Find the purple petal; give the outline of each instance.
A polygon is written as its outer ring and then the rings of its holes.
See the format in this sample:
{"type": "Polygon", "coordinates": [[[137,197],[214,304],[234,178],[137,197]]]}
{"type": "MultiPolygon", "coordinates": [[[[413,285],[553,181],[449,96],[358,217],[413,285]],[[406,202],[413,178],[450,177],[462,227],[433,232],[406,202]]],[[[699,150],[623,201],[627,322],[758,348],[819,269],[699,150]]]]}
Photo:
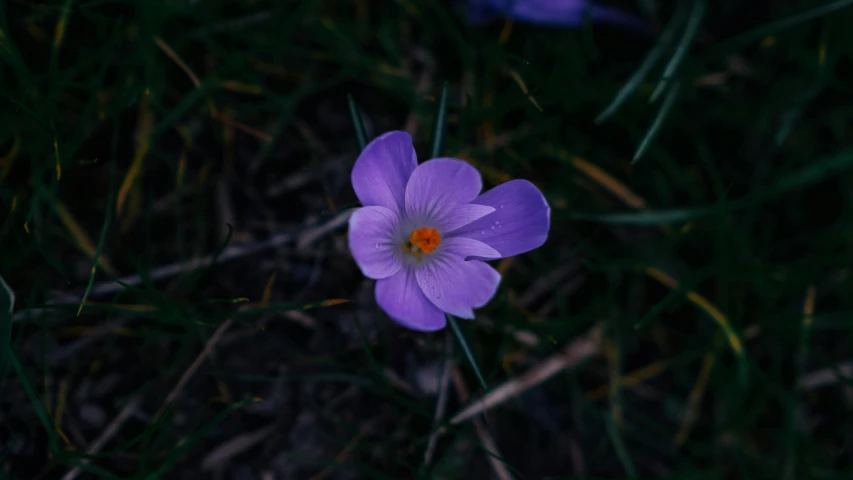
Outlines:
{"type": "Polygon", "coordinates": [[[395,321],[405,327],[419,331],[436,331],[445,327],[446,321],[444,313],[426,298],[418,284],[413,270],[409,268],[403,268],[394,276],[377,281],[375,289],[376,300],[380,307],[395,321]]]}
{"type": "Polygon", "coordinates": [[[417,159],[410,135],[404,132],[396,131],[384,134],[370,142],[362,152],[356,161],[352,171],[351,180],[356,194],[363,206],[382,206],[389,209],[399,216],[405,212],[405,195],[407,182],[417,166],[417,159]]]}
{"type": "Polygon", "coordinates": [[[463,261],[462,257],[454,255],[440,255],[421,265],[415,272],[418,284],[428,299],[440,309],[458,317],[472,319],[474,318],[473,308],[483,307],[494,295],[501,278],[499,273],[492,267],[478,260],[463,261]]]}
{"type": "Polygon", "coordinates": [[[495,16],[503,16],[518,21],[543,25],[574,28],[582,26],[587,16],[593,21],[607,22],[633,28],[645,32],[652,32],[651,25],[642,19],[623,11],[613,8],[599,5],[586,0],[469,0],[467,13],[470,21],[476,23],[482,23],[495,16]]]}
{"type": "Polygon", "coordinates": [[[489,206],[474,204],[467,204],[463,205],[459,205],[442,214],[440,218],[435,219],[436,228],[445,233],[449,233],[494,212],[494,208],[489,206]]]}
{"type": "Polygon", "coordinates": [[[393,235],[398,223],[398,218],[396,214],[387,208],[379,206],[370,206],[357,209],[349,219],[349,233],[348,237],[349,247],[356,262],[365,276],[374,279],[380,279],[392,276],[398,272],[403,264],[400,257],[399,246],[394,243],[393,235]]]}
{"type": "Polygon", "coordinates": [[[521,254],[539,247],[546,241],[550,225],[550,209],[544,197],[537,187],[525,180],[512,180],[487,191],[471,202],[496,208],[495,212],[465,226],[454,232],[453,236],[464,236],[484,242],[492,247],[505,257],[521,254]]]}
{"type": "Polygon", "coordinates": [[[449,254],[457,257],[461,260],[472,257],[487,259],[496,259],[502,257],[499,252],[485,243],[471,238],[461,237],[451,237],[441,241],[442,248],[441,252],[445,254],[449,254]]]}
{"type": "MultiPolygon", "coordinates": [[[[444,219],[450,219],[461,205],[467,204],[478,195],[482,187],[482,182],[479,172],[472,166],[460,160],[447,158],[440,158],[427,161],[418,166],[412,174],[407,185],[405,194],[406,212],[410,218],[429,219],[435,222],[440,222],[444,219]]],[[[472,210],[468,214],[474,215],[478,211],[472,210]]]]}

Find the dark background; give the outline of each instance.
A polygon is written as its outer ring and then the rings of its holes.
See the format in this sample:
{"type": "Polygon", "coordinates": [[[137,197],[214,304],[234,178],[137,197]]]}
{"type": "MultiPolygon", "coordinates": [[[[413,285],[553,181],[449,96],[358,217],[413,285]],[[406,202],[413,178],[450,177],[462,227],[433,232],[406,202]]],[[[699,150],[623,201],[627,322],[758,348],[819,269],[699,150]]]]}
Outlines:
{"type": "Polygon", "coordinates": [[[565,30],[502,20],[469,25],[461,3],[409,0],[0,1],[0,275],[17,295],[13,314],[0,317],[0,475],[20,479],[80,478],[354,479],[359,478],[551,478],[820,479],[851,478],[853,195],[850,88],[853,9],[850,1],[707,2],[691,38],[684,33],[693,2],[627,1],[610,3],[649,21],[655,32],[647,34],[601,23],[565,30]],[[369,138],[393,129],[411,132],[421,160],[427,159],[443,82],[449,86],[445,153],[475,164],[489,187],[517,177],[541,187],[552,208],[550,240],[540,249],[496,264],[504,276],[496,298],[462,329],[474,363],[450,331],[426,334],[404,330],[383,314],[346,248],[346,210],[358,205],[348,178],[359,149],[346,95],[359,106],[369,138]],[[522,385],[484,414],[451,423],[458,411],[558,364],[546,382],[522,385]],[[617,110],[600,124],[594,121],[624,87],[627,94],[617,110]],[[660,33],[673,16],[680,25],[669,44],[658,44],[660,33]],[[649,55],[659,57],[644,79],[630,81],[649,55]],[[660,78],[680,48],[685,52],[671,79],[660,78]],[[648,102],[662,81],[663,94],[648,102]]]}

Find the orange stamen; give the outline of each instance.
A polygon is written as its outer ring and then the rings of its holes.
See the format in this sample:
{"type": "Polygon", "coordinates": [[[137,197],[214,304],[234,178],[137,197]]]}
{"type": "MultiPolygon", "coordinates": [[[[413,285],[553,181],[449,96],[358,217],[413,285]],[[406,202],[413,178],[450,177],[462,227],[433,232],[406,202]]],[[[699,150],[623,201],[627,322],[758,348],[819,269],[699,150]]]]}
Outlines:
{"type": "Polygon", "coordinates": [[[437,230],[426,227],[422,227],[412,231],[408,243],[413,247],[415,252],[431,253],[440,245],[441,236],[437,230]]]}

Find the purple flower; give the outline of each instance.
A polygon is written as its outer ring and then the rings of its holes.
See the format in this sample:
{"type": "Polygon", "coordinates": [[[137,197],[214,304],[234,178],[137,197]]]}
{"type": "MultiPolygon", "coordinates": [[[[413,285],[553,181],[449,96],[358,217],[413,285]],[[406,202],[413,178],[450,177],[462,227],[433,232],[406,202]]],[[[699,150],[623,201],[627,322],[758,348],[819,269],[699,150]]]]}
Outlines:
{"type": "Polygon", "coordinates": [[[650,25],[639,18],[623,11],[610,7],[602,6],[587,0],[468,0],[468,7],[467,14],[470,21],[476,23],[484,22],[495,16],[507,17],[517,21],[553,26],[572,27],[582,26],[587,16],[594,22],[612,23],[645,31],[650,31],[650,25]]]}
{"type": "Polygon", "coordinates": [[[482,181],[479,172],[472,166],[458,159],[436,158],[418,165],[411,138],[407,133],[397,131],[384,134],[367,145],[355,163],[352,173],[352,185],[363,207],[356,210],[349,220],[349,247],[357,264],[365,276],[377,280],[375,291],[377,303],[392,319],[411,330],[434,331],[445,327],[445,312],[463,318],[474,319],[473,309],[484,306],[495,295],[501,274],[481,260],[492,260],[524,253],[542,245],[547,237],[550,221],[550,209],[541,192],[527,180],[511,180],[481,195],[482,181]]]}

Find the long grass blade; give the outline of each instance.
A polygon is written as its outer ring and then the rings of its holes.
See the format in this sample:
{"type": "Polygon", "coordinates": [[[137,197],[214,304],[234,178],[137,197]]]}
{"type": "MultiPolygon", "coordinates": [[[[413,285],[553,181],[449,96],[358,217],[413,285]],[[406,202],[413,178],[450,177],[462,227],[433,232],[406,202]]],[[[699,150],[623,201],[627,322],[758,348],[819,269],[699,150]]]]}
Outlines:
{"type": "Polygon", "coordinates": [[[77,314],[79,316],[89,296],[93,286],[99,258],[103,249],[108,231],[112,220],[113,206],[116,200],[117,173],[117,169],[116,165],[119,130],[119,126],[118,119],[115,120],[113,130],[112,160],[110,168],[110,175],[109,192],[105,214],[105,220],[103,225],[93,261],[88,283],[83,295],[78,309],[77,314]]]}
{"type": "Polygon", "coordinates": [[[0,306],[0,375],[4,370],[5,362],[11,350],[12,312],[14,308],[15,298],[14,292],[5,281],[1,275],[0,277],[0,306]]]}
{"type": "Polygon", "coordinates": [[[446,313],[447,322],[450,326],[452,331],[476,375],[480,384],[484,390],[488,389],[486,381],[482,374],[475,357],[469,346],[461,329],[457,322],[456,318],[446,313]]]}
{"type": "Polygon", "coordinates": [[[441,93],[438,110],[436,116],[436,121],[434,129],[431,153],[431,158],[436,158],[442,155],[446,129],[447,106],[449,90],[448,82],[444,82],[441,93]]]}
{"type": "Polygon", "coordinates": [[[352,122],[355,129],[356,137],[360,150],[363,150],[366,146],[368,142],[368,138],[364,124],[361,115],[361,111],[355,102],[354,98],[350,93],[347,96],[349,110],[352,122]]]}
{"type": "Polygon", "coordinates": [[[675,83],[663,103],[656,117],[638,148],[632,160],[632,164],[637,162],[644,154],[652,142],[659,132],[676,101],[680,93],[680,83],[675,83]]]}
{"type": "Polygon", "coordinates": [[[706,8],[706,4],[704,0],[696,0],[693,5],[682,37],[673,55],[666,66],[661,79],[656,88],[649,99],[649,103],[654,103],[671,83],[676,72],[693,42],[702,20],[706,8]]]}
{"type": "Polygon", "coordinates": [[[657,43],[647,55],[644,61],[636,71],[628,80],[619,91],[611,102],[595,119],[595,123],[600,124],[615,113],[630,96],[640,86],[656,63],[657,63],[668,48],[679,29],[683,25],[685,17],[687,13],[687,2],[681,1],[676,11],[662,33],[657,43]]]}
{"type": "Polygon", "coordinates": [[[725,54],[780,31],[817,19],[828,15],[842,9],[853,6],[853,0],[838,0],[817,7],[756,28],[719,43],[713,50],[708,52],[708,57],[725,54]]]}
{"type": "Polygon", "coordinates": [[[770,185],[740,199],[717,203],[713,205],[665,210],[649,210],[638,212],[626,212],[603,214],[570,214],[571,219],[616,224],[653,226],[681,222],[724,211],[748,207],[777,197],[783,194],[813,185],[822,181],[834,174],[843,171],[853,169],[853,150],[849,150],[815,162],[807,167],[781,177],[770,185]]]}
{"type": "Polygon", "coordinates": [[[46,432],[51,452],[58,452],[57,434],[41,402],[37,396],[32,384],[24,371],[23,367],[14,352],[8,351],[8,357],[30,402],[35,412],[42,424],[46,432]]]}

